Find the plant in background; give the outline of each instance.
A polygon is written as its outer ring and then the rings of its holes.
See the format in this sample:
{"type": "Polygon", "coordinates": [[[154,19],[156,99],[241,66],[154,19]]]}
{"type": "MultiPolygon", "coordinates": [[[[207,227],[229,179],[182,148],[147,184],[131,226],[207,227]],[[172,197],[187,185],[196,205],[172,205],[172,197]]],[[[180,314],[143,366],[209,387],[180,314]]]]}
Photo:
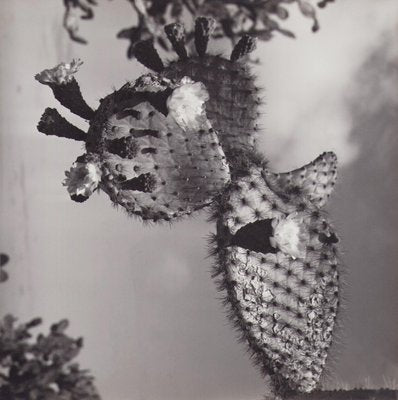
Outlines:
{"type": "MultiPolygon", "coordinates": [[[[242,35],[246,34],[268,42],[277,33],[293,38],[295,37],[294,33],[281,25],[289,16],[293,3],[297,6],[302,15],[312,20],[312,31],[316,32],[319,28],[315,5],[310,1],[302,0],[154,0],[127,0],[132,6],[135,12],[137,21],[134,26],[120,31],[117,36],[118,38],[127,39],[131,42],[127,52],[129,58],[135,57],[134,47],[139,41],[151,39],[166,50],[171,50],[160,27],[168,23],[185,21],[189,19],[193,20],[200,16],[213,17],[221,23],[211,35],[215,38],[228,38],[234,46],[242,35]]],[[[79,19],[90,19],[94,17],[93,6],[97,5],[97,0],[64,0],[65,8],[64,25],[72,40],[82,43],[86,43],[85,39],[78,35],[79,19]]],[[[194,30],[189,28],[187,32],[187,42],[191,42],[194,38],[194,30]]],[[[333,0],[324,0],[316,2],[319,8],[323,8],[333,0]]]]}
{"type": "Polygon", "coordinates": [[[9,261],[9,257],[7,254],[1,253],[0,254],[0,283],[2,283],[8,280],[8,274],[4,267],[8,262],[9,261]]]}
{"type": "Polygon", "coordinates": [[[15,325],[16,319],[11,315],[6,315],[0,323],[0,398],[6,400],[101,400],[93,383],[93,379],[86,370],[81,370],[78,364],[73,361],[80,351],[83,344],[82,338],[74,339],[66,335],[65,331],[68,326],[68,321],[64,320],[52,325],[48,335],[39,334],[33,341],[31,329],[41,324],[41,318],[36,318],[24,324],[15,325]]]}
{"type": "Polygon", "coordinates": [[[97,111],[91,110],[84,101],[73,76],[79,63],[61,64],[36,76],[38,81],[51,87],[57,99],[64,105],[91,123],[87,134],[72,126],[53,109],[46,109],[37,128],[43,133],[85,141],[87,152],[77,159],[64,182],[72,199],[79,202],[84,201],[96,190],[103,189],[115,204],[122,205],[130,214],[140,216],[143,220],[170,221],[211,204],[217,227],[213,252],[216,256],[215,275],[220,277],[219,288],[224,291],[231,318],[249,346],[255,361],[264,373],[271,378],[275,395],[297,392],[312,392],[317,386],[326,361],[339,304],[339,263],[337,251],[338,239],[323,209],[336,181],[336,155],[326,152],[310,164],[289,173],[276,174],[269,169],[264,157],[256,151],[258,107],[261,101],[254,79],[243,59],[256,47],[252,36],[244,35],[232,50],[229,59],[207,54],[207,45],[216,27],[213,18],[200,17],[195,22],[194,40],[196,55],[189,54],[185,46],[185,30],[181,23],[166,25],[165,32],[179,59],[165,66],[154,48],[152,39],[136,43],[134,50],[137,60],[154,71],[126,85],[103,99],[97,111]]]}

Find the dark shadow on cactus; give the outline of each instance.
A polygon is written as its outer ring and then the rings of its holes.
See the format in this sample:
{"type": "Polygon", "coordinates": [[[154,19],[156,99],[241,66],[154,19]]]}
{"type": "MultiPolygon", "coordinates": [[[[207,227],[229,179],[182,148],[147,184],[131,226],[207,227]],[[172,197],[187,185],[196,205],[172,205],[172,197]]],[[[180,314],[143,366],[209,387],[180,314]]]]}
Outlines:
{"type": "Polygon", "coordinates": [[[268,219],[266,220],[262,220],[250,223],[239,229],[236,234],[232,238],[230,244],[239,246],[249,250],[264,253],[276,253],[277,251],[270,243],[269,239],[273,233],[273,229],[271,224],[272,220],[268,219]]]}

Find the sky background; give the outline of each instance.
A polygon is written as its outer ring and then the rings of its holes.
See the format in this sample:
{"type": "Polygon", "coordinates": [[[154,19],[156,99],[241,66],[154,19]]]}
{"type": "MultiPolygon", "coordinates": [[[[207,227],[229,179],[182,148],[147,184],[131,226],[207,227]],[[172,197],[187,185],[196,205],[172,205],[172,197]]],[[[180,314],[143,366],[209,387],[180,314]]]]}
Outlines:
{"type": "MultiPolygon", "coordinates": [[[[81,365],[92,370],[104,400],[226,399],[235,400],[260,399],[264,391],[264,383],[227,321],[210,274],[212,260],[208,256],[206,238],[216,227],[206,222],[206,212],[170,226],[145,226],[113,208],[104,192],[82,204],[73,203],[61,183],[65,172],[83,151],[80,143],[41,135],[35,128],[45,107],[55,107],[72,122],[87,130],[87,125],[57,103],[50,90],[32,79],[37,72],[79,56],[85,63],[76,76],[87,102],[95,108],[100,98],[146,71],[140,64],[126,59],[127,42],[114,38],[119,29],[133,25],[133,13],[125,0],[101,1],[94,20],[81,24],[81,32],[90,41],[88,46],[71,43],[61,26],[63,9],[61,0],[1,0],[0,10],[0,250],[10,255],[10,280],[0,287],[0,314],[13,313],[22,321],[37,316],[44,317],[46,325],[65,317],[71,320],[70,334],[85,337],[85,346],[79,358],[81,365]]],[[[398,167],[398,91],[398,2],[394,0],[340,0],[318,12],[322,28],[316,35],[310,32],[311,21],[294,12],[287,24],[298,35],[295,41],[280,36],[267,43],[260,43],[256,53],[263,63],[253,68],[266,95],[261,124],[263,129],[260,147],[275,171],[287,171],[307,163],[324,151],[333,150],[339,157],[339,181],[329,205],[330,214],[342,239],[345,279],[345,303],[338,343],[333,348],[324,387],[387,386],[396,387],[398,383],[398,167]]]]}

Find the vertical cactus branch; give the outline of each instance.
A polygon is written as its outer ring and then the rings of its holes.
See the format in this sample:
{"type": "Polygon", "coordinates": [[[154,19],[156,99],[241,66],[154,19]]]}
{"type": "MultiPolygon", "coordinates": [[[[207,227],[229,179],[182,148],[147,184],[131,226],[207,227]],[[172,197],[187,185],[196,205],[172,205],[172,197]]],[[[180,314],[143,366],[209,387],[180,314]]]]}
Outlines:
{"type": "Polygon", "coordinates": [[[178,56],[179,56],[180,60],[186,60],[188,57],[187,52],[185,46],[185,29],[183,24],[179,23],[174,23],[168,25],[164,28],[168,38],[178,56]]]}
{"type": "Polygon", "coordinates": [[[79,85],[73,76],[73,74],[77,72],[82,62],[79,60],[74,60],[70,63],[62,63],[51,69],[47,69],[36,75],[35,79],[41,83],[50,87],[52,90],[56,99],[64,106],[77,115],[85,119],[89,120],[94,116],[94,111],[87,105],[82,96],[79,85]]]}
{"type": "Polygon", "coordinates": [[[208,44],[210,37],[213,32],[215,28],[216,24],[215,20],[213,18],[205,17],[198,17],[195,22],[195,45],[198,55],[202,58],[206,53],[208,44]]]}
{"type": "Polygon", "coordinates": [[[137,43],[134,48],[134,54],[138,61],[145,66],[150,69],[156,72],[160,72],[164,70],[164,65],[157,51],[154,46],[152,38],[148,40],[142,41],[137,43]]]}

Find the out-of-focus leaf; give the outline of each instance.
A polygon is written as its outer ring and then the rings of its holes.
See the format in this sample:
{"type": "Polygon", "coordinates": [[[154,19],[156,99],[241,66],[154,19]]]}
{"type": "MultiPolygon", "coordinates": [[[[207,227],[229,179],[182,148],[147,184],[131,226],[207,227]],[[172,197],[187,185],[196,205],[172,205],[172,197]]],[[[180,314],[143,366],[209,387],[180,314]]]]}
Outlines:
{"type": "Polygon", "coordinates": [[[278,28],[278,32],[285,36],[293,39],[296,38],[295,34],[292,32],[288,30],[282,28],[278,28]]]}
{"type": "Polygon", "coordinates": [[[273,37],[272,32],[273,31],[266,31],[264,30],[256,36],[259,40],[266,41],[270,40],[273,37]]]}
{"type": "Polygon", "coordinates": [[[171,10],[171,16],[177,20],[182,16],[183,10],[183,6],[181,1],[176,1],[174,2],[173,2],[171,10]]]}
{"type": "Polygon", "coordinates": [[[64,332],[67,328],[69,325],[69,321],[66,319],[64,319],[59,322],[51,326],[51,332],[56,334],[60,334],[64,332]]]}
{"type": "Polygon", "coordinates": [[[310,18],[314,18],[316,14],[315,11],[314,7],[311,4],[306,1],[302,0],[298,0],[298,5],[300,10],[303,15],[310,18]]]}
{"type": "Polygon", "coordinates": [[[312,31],[315,32],[319,29],[319,24],[316,16],[316,12],[314,7],[308,2],[303,0],[297,0],[299,8],[302,14],[307,17],[312,19],[313,21],[312,31]]]}
{"type": "Polygon", "coordinates": [[[4,253],[0,253],[0,267],[4,266],[5,265],[9,262],[9,257],[8,255],[4,253]]]}
{"type": "Polygon", "coordinates": [[[0,283],[3,283],[7,281],[9,277],[8,273],[2,269],[0,269],[0,283]]]}
{"type": "Polygon", "coordinates": [[[276,13],[278,17],[282,20],[284,20],[288,18],[289,14],[287,10],[285,8],[278,6],[276,9],[276,13]]]}

